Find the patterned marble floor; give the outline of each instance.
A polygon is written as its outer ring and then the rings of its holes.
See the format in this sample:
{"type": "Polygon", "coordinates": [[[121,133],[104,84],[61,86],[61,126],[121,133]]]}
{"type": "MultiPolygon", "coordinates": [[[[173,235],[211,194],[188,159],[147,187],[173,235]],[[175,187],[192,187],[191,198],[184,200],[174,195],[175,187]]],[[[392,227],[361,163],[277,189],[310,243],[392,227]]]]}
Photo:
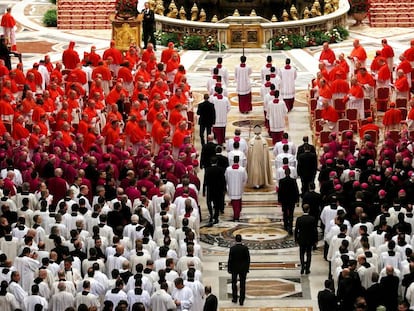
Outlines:
{"type": "MultiPolygon", "coordinates": [[[[323,260],[320,246],[313,254],[312,273],[301,277],[298,262],[298,250],[291,237],[286,237],[280,225],[281,211],[276,202],[276,195],[273,187],[263,191],[247,190],[243,197],[246,203],[242,213],[242,222],[237,223],[230,222],[232,214],[231,208],[226,209],[219,226],[201,229],[205,235],[218,236],[216,241],[201,242],[204,249],[203,266],[203,283],[212,285],[213,291],[219,298],[220,311],[306,311],[317,310],[316,294],[323,286],[323,282],[327,275],[327,263],[323,260]],[[229,242],[232,240],[235,232],[242,232],[247,243],[251,246],[252,268],[248,276],[248,297],[243,308],[234,305],[229,298],[229,276],[226,269],[229,242]],[[286,247],[275,248],[273,241],[283,240],[290,244],[286,247]]],[[[75,40],[80,56],[94,44],[100,54],[109,45],[110,31],[60,31],[56,29],[46,29],[40,23],[42,14],[49,6],[48,0],[0,0],[0,10],[10,5],[14,5],[13,12],[18,24],[17,42],[23,52],[24,67],[29,68],[47,53],[54,62],[60,60],[62,52],[70,40],[75,40]]],[[[299,145],[303,135],[310,135],[307,109],[303,104],[305,99],[304,92],[317,70],[320,46],[301,50],[281,51],[272,51],[274,63],[279,66],[283,64],[286,57],[290,57],[294,66],[298,69],[297,88],[297,104],[289,116],[290,121],[288,131],[292,140],[299,145]]],[[[358,37],[367,50],[368,55],[371,59],[380,47],[380,42],[385,33],[397,56],[408,47],[408,43],[414,36],[414,29],[396,28],[389,29],[379,28],[374,29],[365,24],[350,28],[351,35],[348,40],[331,46],[337,54],[343,52],[348,55],[352,47],[352,40],[358,37]]],[[[183,51],[181,59],[187,70],[188,79],[193,91],[201,94],[205,92],[206,81],[219,53],[199,51],[183,51]]],[[[235,98],[231,96],[233,102],[227,128],[227,136],[231,136],[236,127],[241,127],[243,137],[247,138],[251,137],[251,122],[263,122],[263,113],[259,101],[249,115],[240,115],[235,98]]],[[[259,94],[259,70],[265,62],[268,50],[246,50],[248,62],[253,68],[253,91],[259,94]]],[[[234,78],[233,69],[239,62],[241,50],[227,50],[222,53],[224,64],[229,70],[230,76],[229,93],[234,92],[234,78]]],[[[205,203],[205,197],[200,197],[203,219],[208,219],[205,203]]],[[[296,215],[300,214],[300,208],[296,208],[296,215]]],[[[196,144],[200,146],[197,138],[196,144]]]]}

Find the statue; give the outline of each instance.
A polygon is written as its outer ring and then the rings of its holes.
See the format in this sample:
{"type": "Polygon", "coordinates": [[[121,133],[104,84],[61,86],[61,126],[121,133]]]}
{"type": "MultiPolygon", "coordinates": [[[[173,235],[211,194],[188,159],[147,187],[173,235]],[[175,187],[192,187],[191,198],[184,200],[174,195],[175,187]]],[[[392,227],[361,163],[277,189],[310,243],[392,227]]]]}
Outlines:
{"type": "Polygon", "coordinates": [[[177,18],[178,12],[178,10],[175,6],[167,15],[167,17],[173,18],[177,18]]]}
{"type": "Polygon", "coordinates": [[[194,3],[191,9],[191,21],[196,21],[197,19],[199,10],[196,4],[197,3],[194,3]]]}
{"type": "Polygon", "coordinates": [[[250,12],[250,16],[257,16],[256,13],[255,9],[252,9],[251,14],[250,12]]]}
{"type": "Polygon", "coordinates": [[[180,19],[183,20],[187,20],[186,14],[185,10],[183,6],[181,6],[179,13],[180,19]]]}
{"type": "Polygon", "coordinates": [[[317,11],[314,5],[313,5],[311,9],[311,17],[315,17],[318,16],[317,13],[317,11]]]}
{"type": "Polygon", "coordinates": [[[285,10],[287,9],[284,9],[282,15],[283,22],[284,21],[289,21],[289,15],[287,11],[285,10]]]}
{"type": "Polygon", "coordinates": [[[321,6],[318,0],[315,0],[314,4],[313,4],[315,7],[317,16],[321,16],[322,15],[321,12],[321,6]]]}
{"type": "Polygon", "coordinates": [[[164,13],[164,9],[165,10],[163,5],[162,2],[159,2],[156,6],[156,7],[154,11],[155,14],[162,15],[163,17],[164,13]]]}
{"type": "Polygon", "coordinates": [[[217,15],[214,15],[211,20],[211,22],[216,23],[218,22],[218,18],[217,15]]]}
{"type": "Polygon", "coordinates": [[[293,21],[294,20],[298,20],[298,13],[296,7],[292,4],[291,8],[290,9],[290,15],[293,21]]]}
{"type": "Polygon", "coordinates": [[[148,0],[150,9],[154,10],[154,9],[156,6],[155,0],[148,0]]]}
{"type": "Polygon", "coordinates": [[[307,19],[310,18],[310,12],[308,8],[309,7],[305,7],[303,14],[303,19],[307,19]]]}
{"type": "Polygon", "coordinates": [[[206,11],[205,13],[204,9],[201,9],[199,16],[199,21],[201,22],[205,22],[206,20],[206,11]]]}
{"type": "Polygon", "coordinates": [[[275,14],[273,14],[271,18],[271,22],[277,22],[278,20],[275,14]]]}
{"type": "Polygon", "coordinates": [[[174,0],[172,0],[169,5],[168,8],[171,12],[173,8],[176,7],[174,0]]]}
{"type": "Polygon", "coordinates": [[[334,10],[331,3],[329,2],[325,2],[324,9],[324,15],[326,15],[332,13],[334,10]]]}

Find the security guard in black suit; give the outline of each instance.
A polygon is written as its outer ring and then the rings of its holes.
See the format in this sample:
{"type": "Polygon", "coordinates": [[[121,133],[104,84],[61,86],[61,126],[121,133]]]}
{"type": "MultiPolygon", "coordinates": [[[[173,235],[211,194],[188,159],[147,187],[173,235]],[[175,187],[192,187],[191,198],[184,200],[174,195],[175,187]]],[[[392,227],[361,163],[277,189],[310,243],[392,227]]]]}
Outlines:
{"type": "Polygon", "coordinates": [[[245,295],[245,289],[247,273],[249,272],[250,264],[250,255],[248,247],[242,244],[242,238],[240,234],[237,234],[235,238],[236,244],[231,247],[230,250],[228,260],[228,271],[232,276],[232,302],[237,304],[237,278],[239,278],[240,284],[240,288],[239,301],[240,305],[244,305],[245,295]]]}
{"type": "Polygon", "coordinates": [[[145,2],[144,6],[145,6],[144,10],[142,11],[143,17],[143,34],[144,50],[145,48],[146,50],[148,41],[149,41],[153,44],[154,48],[155,51],[156,49],[156,43],[154,34],[155,24],[155,16],[154,12],[149,6],[149,2],[145,2]]]}
{"type": "Polygon", "coordinates": [[[310,271],[312,248],[317,242],[318,238],[317,231],[317,224],[316,220],[313,216],[309,215],[309,204],[303,205],[303,210],[304,214],[297,218],[296,222],[295,231],[295,240],[299,245],[300,256],[301,268],[301,274],[305,273],[309,275],[310,271]],[[306,255],[306,262],[305,259],[305,253],[306,255]]]}

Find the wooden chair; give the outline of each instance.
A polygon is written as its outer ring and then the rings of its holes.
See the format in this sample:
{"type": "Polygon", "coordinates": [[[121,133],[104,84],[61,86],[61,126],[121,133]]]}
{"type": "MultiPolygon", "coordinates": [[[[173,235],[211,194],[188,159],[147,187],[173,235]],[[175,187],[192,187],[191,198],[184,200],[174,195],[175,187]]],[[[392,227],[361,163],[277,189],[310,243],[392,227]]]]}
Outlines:
{"type": "Polygon", "coordinates": [[[408,101],[407,98],[397,98],[395,102],[396,106],[396,108],[406,108],[407,110],[407,105],[408,101]]]}
{"type": "Polygon", "coordinates": [[[371,140],[375,145],[378,141],[378,133],[374,130],[368,130],[363,133],[365,136],[365,134],[369,134],[371,138],[371,140]]]}
{"type": "Polygon", "coordinates": [[[310,117],[310,125],[312,125],[313,120],[314,122],[315,116],[315,111],[317,107],[317,100],[315,98],[311,98],[313,99],[310,99],[308,109],[309,107],[310,117]]]}
{"type": "Polygon", "coordinates": [[[351,129],[351,124],[349,119],[339,119],[338,122],[338,131],[341,132],[346,131],[351,129]]]}
{"type": "Polygon", "coordinates": [[[322,110],[320,109],[316,109],[315,111],[314,118],[315,120],[320,119],[322,119],[322,110]]]}
{"type": "Polygon", "coordinates": [[[364,98],[364,114],[365,118],[372,117],[373,115],[372,111],[371,102],[370,98],[364,98]]]}
{"type": "Polygon", "coordinates": [[[390,90],[388,87],[381,87],[377,89],[377,96],[376,100],[377,106],[377,111],[386,111],[388,102],[389,102],[390,90]]]}
{"type": "Polygon", "coordinates": [[[400,131],[396,130],[390,130],[389,133],[389,137],[396,143],[398,143],[400,139],[400,131]]]}
{"type": "Polygon", "coordinates": [[[358,110],[356,109],[347,109],[346,112],[346,118],[350,121],[351,125],[351,129],[355,132],[359,131],[358,130],[358,110]]]}
{"type": "Polygon", "coordinates": [[[320,133],[320,137],[319,142],[320,140],[320,146],[324,146],[322,145],[329,143],[330,139],[329,141],[329,136],[331,133],[331,131],[321,131],[320,133]]]}
{"type": "Polygon", "coordinates": [[[401,111],[401,117],[402,121],[400,122],[405,123],[406,121],[406,120],[408,112],[407,108],[399,107],[401,108],[397,108],[401,111]]]}
{"type": "Polygon", "coordinates": [[[339,118],[343,118],[345,114],[346,107],[346,103],[344,103],[343,99],[339,98],[338,98],[334,100],[334,107],[337,112],[339,116],[339,118]]]}
{"type": "Polygon", "coordinates": [[[321,119],[316,119],[314,122],[314,129],[313,127],[315,134],[315,135],[319,136],[320,132],[323,131],[323,126],[321,124],[321,119]]]}

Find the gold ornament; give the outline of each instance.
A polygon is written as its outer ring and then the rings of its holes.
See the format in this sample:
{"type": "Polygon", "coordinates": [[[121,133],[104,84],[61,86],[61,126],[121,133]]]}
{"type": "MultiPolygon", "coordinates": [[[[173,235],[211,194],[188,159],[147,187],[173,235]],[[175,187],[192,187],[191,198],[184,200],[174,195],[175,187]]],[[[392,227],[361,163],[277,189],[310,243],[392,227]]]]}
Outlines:
{"type": "Polygon", "coordinates": [[[238,9],[235,9],[234,13],[233,14],[234,17],[236,17],[240,16],[238,9]]]}
{"type": "Polygon", "coordinates": [[[271,18],[271,22],[277,22],[278,20],[275,14],[273,14],[271,18]]]}
{"type": "Polygon", "coordinates": [[[298,13],[296,7],[292,4],[291,8],[290,9],[290,15],[293,21],[294,20],[298,20],[298,13]]]}
{"type": "Polygon", "coordinates": [[[186,14],[185,10],[183,6],[182,5],[179,12],[179,16],[181,20],[187,20],[186,15],[186,14]]]}
{"type": "Polygon", "coordinates": [[[194,3],[191,9],[191,21],[196,21],[197,19],[199,10],[196,4],[197,3],[194,3]]]}
{"type": "Polygon", "coordinates": [[[250,16],[254,16],[252,17],[257,16],[255,9],[252,9],[251,14],[250,12],[250,16]]]}
{"type": "Polygon", "coordinates": [[[303,18],[306,19],[308,19],[310,16],[310,12],[308,8],[309,7],[305,7],[303,14],[303,18]]]}
{"type": "Polygon", "coordinates": [[[204,9],[201,9],[199,17],[199,21],[201,22],[205,22],[206,20],[206,13],[204,9]]]}
{"type": "Polygon", "coordinates": [[[218,22],[218,18],[217,15],[214,15],[211,20],[211,22],[216,23],[218,22]]]}
{"type": "Polygon", "coordinates": [[[283,22],[284,21],[289,21],[289,15],[287,11],[285,10],[287,9],[284,9],[282,15],[283,22]]]}

